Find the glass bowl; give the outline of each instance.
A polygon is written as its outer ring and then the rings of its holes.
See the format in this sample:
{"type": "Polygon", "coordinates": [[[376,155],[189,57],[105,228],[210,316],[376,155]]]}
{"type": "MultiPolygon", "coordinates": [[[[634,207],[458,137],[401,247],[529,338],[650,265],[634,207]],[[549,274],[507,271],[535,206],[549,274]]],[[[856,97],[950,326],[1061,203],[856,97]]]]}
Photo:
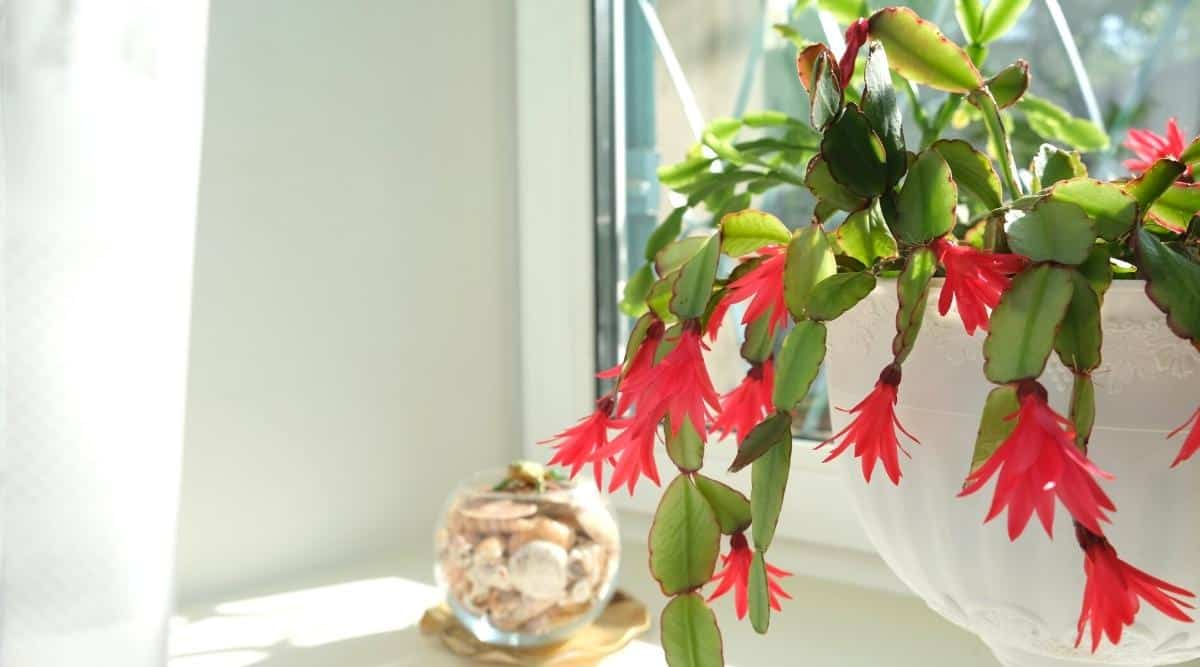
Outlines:
{"type": "Polygon", "coordinates": [[[613,593],[620,555],[619,529],[610,506],[591,483],[575,484],[536,464],[516,462],[507,469],[478,473],[460,485],[449,497],[435,536],[435,575],[455,616],[481,641],[504,646],[534,646],[561,641],[596,618],[604,609],[613,593]]]}

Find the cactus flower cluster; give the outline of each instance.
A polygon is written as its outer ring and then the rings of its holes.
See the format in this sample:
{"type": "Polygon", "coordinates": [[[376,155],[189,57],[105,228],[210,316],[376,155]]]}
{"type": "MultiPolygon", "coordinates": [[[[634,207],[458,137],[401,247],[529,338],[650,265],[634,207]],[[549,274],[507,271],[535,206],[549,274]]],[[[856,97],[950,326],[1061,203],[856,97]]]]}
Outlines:
{"type": "MultiPolygon", "coordinates": [[[[905,431],[896,414],[904,374],[938,372],[908,364],[936,278],[941,278],[937,312],[956,311],[966,335],[981,341],[985,378],[995,386],[980,409],[980,432],[1001,435],[977,442],[961,495],[992,494],[984,523],[1005,514],[1009,539],[1046,539],[1024,531],[1035,515],[1049,538],[1058,507],[1072,516],[1086,576],[1078,633],[1095,652],[1104,637],[1115,644],[1142,609],[1139,601],[1183,623],[1194,594],[1121,561],[1104,528],[1123,517],[1104,485],[1121,470],[1102,471],[1087,452],[1096,410],[1092,374],[1101,365],[1102,303],[1112,281],[1139,278],[1172,332],[1200,349],[1200,189],[1190,177],[1200,158],[1200,141],[1187,142],[1174,119],[1162,137],[1149,130],[1129,131],[1130,173],[1108,181],[1090,177],[1081,154],[1108,146],[1100,129],[1029,93],[1030,71],[1024,60],[997,68],[986,63],[987,45],[1010,28],[1016,16],[997,12],[958,12],[967,45],[956,44],[911,10],[893,6],[850,23],[842,54],[819,42],[797,48],[798,83],[808,94],[809,108],[759,112],[713,122],[684,161],[659,170],[660,181],[685,198],[650,238],[645,263],[626,289],[622,309],[635,318],[621,363],[602,374],[611,387],[590,415],[553,438],[553,459],[574,474],[590,467],[598,485],[610,466],[609,491],[661,481],[654,454],[663,448],[678,471],[663,493],[649,537],[651,571],[670,600],[662,618],[663,642],[671,666],[721,665],[721,655],[699,655],[687,647],[722,645],[710,602],[732,591],[736,614],[762,633],[788,596],[780,582],[789,573],[767,562],[787,485],[794,414],[818,375],[828,343],[826,326],[878,289],[894,292],[896,315],[889,360],[871,392],[850,408],[850,423],[821,446],[829,459],[854,456],[866,483],[901,485],[906,455],[922,435],[905,431]],[[719,395],[705,366],[705,348],[723,327],[737,328],[748,370],[738,387],[719,395]],[[751,206],[755,196],[777,187],[806,187],[816,201],[811,220],[785,222],[751,206]],[[705,449],[731,437],[737,450],[730,471],[751,470],[749,495],[703,474],[705,449]],[[1055,407],[1039,380],[1053,354],[1073,375],[1070,405],[1055,407]],[[1043,132],[1033,154],[1017,156],[1011,131],[1043,132]],[[711,215],[712,231],[680,237],[683,216],[711,215]],[[959,138],[942,138],[951,117],[966,119],[959,138]]],[[[1200,409],[1162,428],[1178,436],[1177,467],[1200,451],[1200,409]]]]}

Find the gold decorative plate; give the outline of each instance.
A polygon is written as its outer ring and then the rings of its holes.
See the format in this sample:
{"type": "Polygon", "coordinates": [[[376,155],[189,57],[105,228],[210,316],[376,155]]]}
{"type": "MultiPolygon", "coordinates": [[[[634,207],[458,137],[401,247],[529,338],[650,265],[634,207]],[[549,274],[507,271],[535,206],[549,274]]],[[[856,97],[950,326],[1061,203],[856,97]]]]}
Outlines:
{"type": "Polygon", "coordinates": [[[593,664],[602,658],[619,650],[650,627],[650,614],[642,603],[618,590],[598,618],[561,643],[527,648],[495,646],[481,642],[463,626],[445,603],[427,610],[420,622],[420,631],[426,635],[436,635],[445,646],[455,654],[488,663],[537,667],[563,667],[593,664]]]}

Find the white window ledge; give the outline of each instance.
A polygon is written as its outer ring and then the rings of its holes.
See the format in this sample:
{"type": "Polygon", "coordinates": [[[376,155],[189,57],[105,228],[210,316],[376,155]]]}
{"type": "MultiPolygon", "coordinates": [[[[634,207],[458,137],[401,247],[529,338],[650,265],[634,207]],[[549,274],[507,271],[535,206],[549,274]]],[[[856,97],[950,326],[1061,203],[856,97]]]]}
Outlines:
{"type": "MultiPolygon", "coordinates": [[[[435,639],[421,635],[417,626],[425,609],[439,602],[441,594],[433,584],[431,555],[381,559],[340,568],[185,609],[172,622],[170,667],[462,667],[467,663],[450,654],[435,639]]],[[[937,617],[915,598],[797,575],[783,581],[794,598],[772,619],[770,634],[761,637],[733,616],[731,599],[713,602],[724,633],[727,664],[736,667],[801,663],[818,667],[850,667],[885,664],[895,667],[968,664],[983,667],[995,665],[985,648],[971,636],[937,617]]],[[[626,540],[620,586],[650,607],[655,626],[632,645],[601,663],[605,667],[655,667],[665,664],[658,643],[657,617],[665,600],[645,569],[644,544],[634,539],[626,540]]],[[[878,569],[884,566],[861,554],[841,554],[783,542],[771,552],[776,560],[801,572],[834,567],[845,569],[878,569]]],[[[627,536],[634,537],[646,526],[628,517],[624,523],[627,536]]],[[[881,580],[879,589],[894,586],[881,580]]]]}

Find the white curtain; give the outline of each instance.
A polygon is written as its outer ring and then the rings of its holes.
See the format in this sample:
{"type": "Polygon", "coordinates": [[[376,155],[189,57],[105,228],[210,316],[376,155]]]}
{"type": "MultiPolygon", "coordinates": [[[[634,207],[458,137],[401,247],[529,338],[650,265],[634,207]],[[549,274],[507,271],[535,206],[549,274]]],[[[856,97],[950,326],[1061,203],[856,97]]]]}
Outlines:
{"type": "Polygon", "coordinates": [[[7,0],[0,4],[0,133],[3,185],[0,196],[3,357],[0,385],[4,415],[0,455],[0,665],[7,667],[161,667],[171,598],[172,564],[181,451],[192,255],[200,145],[207,0],[7,0]]]}

